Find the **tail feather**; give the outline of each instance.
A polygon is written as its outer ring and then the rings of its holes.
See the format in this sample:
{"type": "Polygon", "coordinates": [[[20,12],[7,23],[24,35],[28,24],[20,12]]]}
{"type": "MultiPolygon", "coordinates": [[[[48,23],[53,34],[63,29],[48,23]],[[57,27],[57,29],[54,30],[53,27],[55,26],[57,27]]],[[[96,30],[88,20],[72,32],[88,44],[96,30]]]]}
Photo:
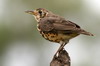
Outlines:
{"type": "Polygon", "coordinates": [[[84,30],[81,30],[80,33],[81,34],[92,36],[95,36],[93,34],[84,30]]]}

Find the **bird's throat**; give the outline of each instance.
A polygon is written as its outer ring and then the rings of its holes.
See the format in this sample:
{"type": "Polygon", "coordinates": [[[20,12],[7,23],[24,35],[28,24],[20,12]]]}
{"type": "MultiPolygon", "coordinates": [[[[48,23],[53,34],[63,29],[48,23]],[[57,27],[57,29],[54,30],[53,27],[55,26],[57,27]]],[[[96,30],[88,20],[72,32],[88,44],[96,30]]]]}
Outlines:
{"type": "Polygon", "coordinates": [[[39,17],[41,16],[34,16],[37,22],[39,22],[41,18],[39,17]]]}

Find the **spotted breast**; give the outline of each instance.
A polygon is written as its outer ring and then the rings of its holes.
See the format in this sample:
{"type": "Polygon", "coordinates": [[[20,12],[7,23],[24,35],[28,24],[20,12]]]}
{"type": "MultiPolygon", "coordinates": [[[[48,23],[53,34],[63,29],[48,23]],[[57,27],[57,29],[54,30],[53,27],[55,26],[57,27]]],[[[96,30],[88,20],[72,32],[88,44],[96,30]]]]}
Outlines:
{"type": "Polygon", "coordinates": [[[37,27],[39,28],[37,28],[40,33],[45,39],[53,42],[60,43],[60,41],[64,41],[65,42],[70,40],[68,39],[70,39],[77,36],[78,35],[80,34],[74,33],[71,31],[65,31],[67,32],[63,31],[54,31],[56,30],[52,31],[42,31],[38,23],[37,27]]]}

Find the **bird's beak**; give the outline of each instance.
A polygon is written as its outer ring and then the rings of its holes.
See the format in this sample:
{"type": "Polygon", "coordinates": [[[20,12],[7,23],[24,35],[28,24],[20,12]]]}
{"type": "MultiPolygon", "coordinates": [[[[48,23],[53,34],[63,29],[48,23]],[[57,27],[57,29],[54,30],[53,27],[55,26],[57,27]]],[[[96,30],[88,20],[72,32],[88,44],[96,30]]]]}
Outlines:
{"type": "Polygon", "coordinates": [[[33,15],[35,15],[35,11],[24,11],[27,13],[33,15]]]}

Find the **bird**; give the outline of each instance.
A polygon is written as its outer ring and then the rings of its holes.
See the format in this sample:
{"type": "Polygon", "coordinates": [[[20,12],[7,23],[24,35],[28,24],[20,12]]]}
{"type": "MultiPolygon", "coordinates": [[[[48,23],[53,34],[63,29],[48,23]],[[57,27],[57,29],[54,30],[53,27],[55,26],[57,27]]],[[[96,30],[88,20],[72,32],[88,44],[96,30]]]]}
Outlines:
{"type": "Polygon", "coordinates": [[[60,46],[55,54],[56,56],[58,54],[60,50],[64,49],[64,47],[69,41],[69,40],[78,36],[81,34],[91,36],[93,36],[93,34],[89,32],[86,31],[80,27],[80,26],[73,22],[64,18],[64,17],[57,15],[50,11],[43,8],[38,8],[34,10],[30,10],[26,11],[25,12],[30,14],[34,16],[37,22],[37,28],[41,35],[47,40],[52,41],[50,42],[55,42],[60,44],[60,46]]]}

